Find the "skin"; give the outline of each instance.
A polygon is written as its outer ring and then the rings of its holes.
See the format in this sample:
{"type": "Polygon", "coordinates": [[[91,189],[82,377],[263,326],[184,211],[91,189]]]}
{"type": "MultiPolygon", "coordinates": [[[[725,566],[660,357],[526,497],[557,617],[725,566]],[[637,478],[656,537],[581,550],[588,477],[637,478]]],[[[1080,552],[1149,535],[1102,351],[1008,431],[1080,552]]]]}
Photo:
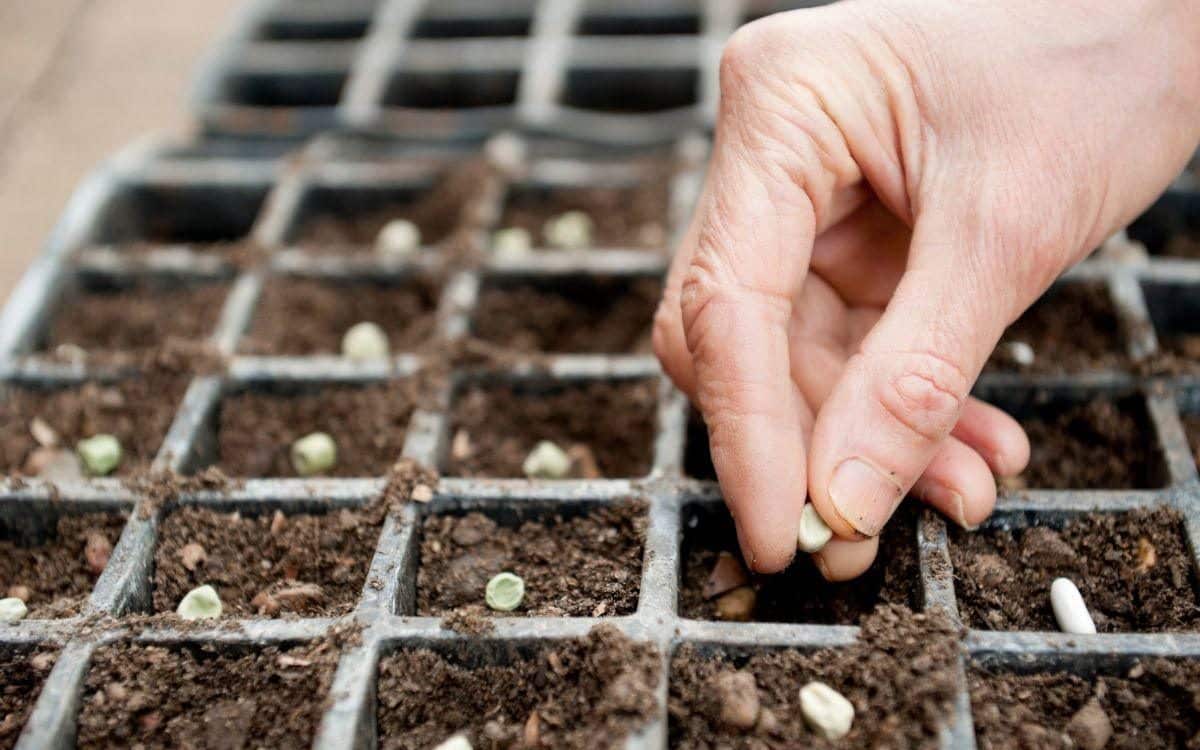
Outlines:
{"type": "Polygon", "coordinates": [[[1139,214],[1184,166],[1200,140],[1200,16],[1183,0],[1013,0],[853,0],[830,6],[778,14],[744,26],[729,40],[720,65],[721,105],[709,176],[691,225],[674,260],[654,326],[654,345],[667,373],[698,405],[709,427],[713,460],[748,562],[759,572],[779,572],[793,559],[801,507],[809,500],[837,535],[815,558],[826,578],[842,581],[864,572],[877,553],[879,532],[908,492],[970,529],[988,517],[996,500],[995,476],[1016,476],[1028,463],[1029,442],[1016,421],[968,394],[1003,331],[1066,269],[1139,214]]]}

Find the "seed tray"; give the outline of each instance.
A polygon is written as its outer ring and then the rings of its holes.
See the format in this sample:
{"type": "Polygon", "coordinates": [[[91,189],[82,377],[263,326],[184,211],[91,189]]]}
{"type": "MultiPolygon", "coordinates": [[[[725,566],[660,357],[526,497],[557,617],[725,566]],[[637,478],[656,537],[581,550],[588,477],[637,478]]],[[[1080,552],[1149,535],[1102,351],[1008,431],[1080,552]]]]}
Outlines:
{"type": "Polygon", "coordinates": [[[247,4],[204,66],[193,91],[193,107],[210,133],[297,136],[332,129],[423,139],[479,138],[504,127],[614,143],[669,142],[685,128],[710,128],[716,111],[717,67],[723,41],[742,23],[776,11],[823,4],[812,0],[661,0],[652,4],[593,0],[362,0],[336,4],[298,3],[287,0],[261,0],[247,4]]]}
{"type": "MultiPolygon", "coordinates": [[[[562,355],[486,368],[459,368],[411,418],[402,454],[430,466],[443,465],[450,439],[447,414],[462,383],[513,380],[535,388],[577,382],[649,379],[658,383],[651,473],[641,477],[553,481],[443,477],[430,504],[407,504],[383,523],[359,602],[348,618],[238,619],[199,629],[130,616],[150,610],[157,524],[179,505],[199,505],[251,514],[315,512],[367,505],[384,491],[383,476],[338,479],[248,478],[225,489],[185,490],[156,509],[134,488],[113,478],[61,483],[7,479],[0,488],[0,519],[30,536],[62,512],[133,511],[82,615],[64,620],[29,620],[0,629],[0,650],[44,644],[62,649],[20,740],[21,748],[68,747],[73,741],[83,679],[95,648],[123,637],[141,642],[208,644],[234,649],[319,640],[350,622],[362,627],[361,640],[343,642],[330,701],[315,742],[318,747],[374,746],[377,663],[396,649],[426,645],[501,658],[507,644],[530,646],[583,635],[598,622],[610,622],[635,640],[653,642],[663,653],[659,716],[628,742],[629,748],[667,746],[667,677],[671,655],[685,642],[716,651],[847,646],[858,636],[855,625],[704,622],[678,616],[683,540],[694,510],[717,511],[722,499],[715,483],[686,475],[703,450],[685,398],[671,387],[651,355],[562,355]],[[420,522],[430,514],[476,511],[505,519],[585,512],[630,498],[646,502],[647,529],[636,612],[620,617],[504,617],[487,636],[469,636],[442,628],[440,618],[415,616],[420,522]]],[[[399,352],[386,362],[360,366],[333,356],[267,357],[237,354],[264,282],[275,274],[331,279],[396,279],[445,266],[445,247],[429,248],[411,265],[377,261],[371,253],[324,255],[292,245],[297,226],[339,191],[392,190],[397,197],[428,186],[432,174],[479,154],[469,146],[427,147],[321,137],[286,158],[277,149],[243,150],[216,146],[146,144],[124,152],[82,184],[40,258],[17,289],[0,322],[0,376],[4,383],[67,384],[128,375],[101,362],[37,351],[54,306],[69,301],[79,273],[129,278],[152,272],[187,278],[227,275],[234,281],[209,342],[229,358],[222,370],[193,376],[153,466],[186,473],[204,465],[214,450],[214,416],[223,395],[241,390],[381,382],[421,376],[431,357],[428,351],[399,352]],[[266,252],[247,261],[205,247],[212,240],[242,242],[247,236],[266,252]],[[159,243],[156,250],[135,249],[142,240],[159,243]]],[[[1164,503],[1180,510],[1194,564],[1200,538],[1200,481],[1180,415],[1200,413],[1200,376],[1186,368],[1157,375],[1112,370],[1051,376],[989,371],[977,392],[1017,410],[1104,395],[1131,399],[1145,411],[1146,441],[1160,458],[1159,487],[1147,489],[1029,490],[1004,492],[992,527],[1050,523],[1087,511],[1117,512],[1164,503]]],[[[647,159],[672,164],[666,223],[669,237],[678,237],[698,188],[705,148],[690,136],[672,148],[633,154],[534,138],[525,145],[525,167],[512,180],[491,172],[477,210],[464,214],[467,241],[483,247],[512,185],[618,186],[647,177],[647,159]]],[[[1189,293],[1200,287],[1200,264],[1124,251],[1113,242],[1058,283],[1096,282],[1105,286],[1122,321],[1120,343],[1134,360],[1154,360],[1162,329],[1189,321],[1189,293]]],[[[1200,633],[1122,633],[1091,636],[971,630],[966,637],[963,663],[1038,664],[1082,673],[1150,654],[1200,659],[1200,633]]],[[[483,280],[516,277],[550,282],[558,278],[660,276],[669,258],[662,252],[612,248],[535,254],[526,261],[460,267],[445,275],[438,308],[437,337],[445,342],[465,335],[483,280]]],[[[921,605],[958,616],[946,525],[926,510],[913,535],[921,571],[921,605]]],[[[963,682],[943,746],[973,747],[969,699],[963,682]]]]}

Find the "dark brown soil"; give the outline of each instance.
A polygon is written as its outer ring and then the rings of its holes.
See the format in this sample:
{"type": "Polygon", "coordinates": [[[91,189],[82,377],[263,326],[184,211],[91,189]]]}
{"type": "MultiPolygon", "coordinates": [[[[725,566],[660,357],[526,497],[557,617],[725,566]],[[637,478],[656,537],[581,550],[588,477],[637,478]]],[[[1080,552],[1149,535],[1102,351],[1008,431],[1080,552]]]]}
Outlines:
{"type": "Polygon", "coordinates": [[[545,393],[518,385],[469,386],[459,394],[451,414],[454,442],[467,445],[470,450],[460,453],[451,448],[446,467],[448,475],[480,477],[522,477],[522,462],[539,441],[550,440],[566,451],[579,444],[589,448],[601,476],[611,478],[626,478],[646,476],[652,466],[657,400],[654,381],[630,381],[626,382],[595,382],[557,387],[545,393]]]}
{"type": "Polygon", "coordinates": [[[709,437],[706,425],[700,413],[693,407],[689,412],[685,444],[683,471],[686,477],[700,480],[715,481],[717,477],[710,450],[709,437]]]}
{"type": "Polygon", "coordinates": [[[474,334],[483,341],[527,352],[564,353],[647,353],[651,351],[650,328],[662,285],[655,279],[636,280],[605,278],[593,280],[575,278],[559,280],[546,284],[523,283],[486,286],[481,294],[473,321],[474,334]]]}
{"type": "Polygon", "coordinates": [[[421,280],[397,285],[373,282],[341,283],[298,278],[276,278],[266,284],[256,310],[252,327],[240,346],[243,351],[254,354],[302,356],[316,354],[340,354],[343,335],[348,329],[361,322],[374,322],[387,332],[392,352],[411,351],[434,336],[439,289],[433,284],[421,280]]]}
{"type": "Polygon", "coordinates": [[[319,515],[300,514],[285,516],[281,513],[250,516],[191,507],[174,510],[160,523],[155,557],[154,604],[156,612],[173,612],[187,591],[208,583],[218,591],[225,615],[244,617],[294,614],[309,617],[346,615],[358,602],[376,544],[383,516],[369,511],[343,509],[319,515]]]}
{"type": "MultiPolygon", "coordinates": [[[[897,604],[918,609],[921,596],[916,541],[916,525],[919,514],[918,502],[911,500],[902,505],[883,533],[877,559],[864,575],[850,582],[828,583],[821,575],[809,555],[800,554],[784,573],[768,576],[753,576],[751,584],[756,591],[752,621],[857,625],[881,604],[897,604]]],[[[685,513],[684,565],[679,604],[682,617],[710,620],[718,619],[718,597],[706,599],[704,593],[705,584],[721,552],[732,554],[744,567],[732,520],[722,508],[709,512],[692,509],[685,513]],[[691,518],[696,518],[697,526],[691,527],[691,518]]]]}
{"type": "Polygon", "coordinates": [[[12,387],[0,401],[0,466],[6,474],[35,474],[37,460],[31,460],[39,445],[30,432],[30,423],[38,416],[57,433],[61,448],[73,451],[80,440],[102,433],[114,434],[122,445],[123,459],[114,474],[124,476],[147,469],[153,460],[172,421],[187,384],[185,377],[147,379],[138,377],[121,380],[114,384],[88,383],[78,387],[49,390],[34,388],[12,387]]]}
{"type": "Polygon", "coordinates": [[[44,681],[53,665],[55,653],[51,652],[9,652],[0,657],[0,750],[10,750],[15,744],[34,706],[44,681]]]}
{"type": "Polygon", "coordinates": [[[1018,674],[974,669],[969,675],[974,723],[980,750],[1015,750],[1027,748],[1072,748],[1081,746],[1067,735],[1066,728],[1074,714],[1095,697],[1112,725],[1112,738],[1104,747],[1108,750],[1164,750],[1196,747],[1200,718],[1200,661],[1154,659],[1143,662],[1122,673],[1103,674],[1091,679],[1064,672],[1018,674]]]}
{"type": "Polygon", "coordinates": [[[1200,626],[1200,609],[1195,594],[1196,575],[1183,532],[1182,519],[1176,510],[1164,508],[1115,514],[1094,513],[1075,518],[1058,529],[1035,527],[1013,531],[987,529],[970,533],[951,528],[951,556],[955,568],[958,603],[964,622],[975,629],[1058,631],[1049,600],[1050,585],[1055,577],[1067,577],[1078,586],[1100,632],[1147,632],[1195,630],[1200,626]]]}
{"type": "Polygon", "coordinates": [[[938,730],[951,722],[958,646],[954,629],[942,616],[913,614],[903,607],[884,607],[864,620],[859,641],[848,647],[806,652],[793,649],[752,651],[747,657],[706,651],[689,644],[680,648],[672,660],[670,695],[670,746],[680,750],[730,748],[938,748],[938,730]],[[848,698],[856,708],[851,732],[842,740],[828,741],[814,734],[806,726],[799,707],[798,690],[812,680],[822,681],[848,698]],[[738,671],[752,675],[757,686],[758,722],[750,729],[737,729],[720,719],[723,701],[716,682],[738,671]],[[762,716],[768,711],[774,726],[762,716]]]}
{"type": "Polygon", "coordinates": [[[209,645],[193,648],[172,648],[124,643],[98,649],[86,677],[78,723],[77,744],[79,748],[135,747],[154,748],[202,747],[213,748],[271,747],[276,748],[305,748],[311,745],[338,657],[328,644],[289,648],[268,647],[247,652],[209,645]]]}
{"type": "Polygon", "coordinates": [[[1061,373],[1111,369],[1128,370],[1133,366],[1124,351],[1119,318],[1104,285],[1100,283],[1068,283],[1054,288],[1039,300],[1007,329],[984,369],[1044,373],[1061,373]],[[1030,346],[1035,354],[1032,365],[1022,366],[1012,358],[1007,345],[1019,341],[1030,346]]]}
{"type": "Polygon", "coordinates": [[[600,248],[661,249],[667,244],[668,196],[667,180],[663,177],[624,188],[542,188],[518,185],[509,192],[498,227],[522,227],[533,237],[535,246],[544,246],[543,228],[547,220],[568,211],[583,211],[593,220],[593,245],[600,248]]]}
{"type": "Polygon", "coordinates": [[[1162,250],[1155,255],[1188,258],[1200,258],[1200,236],[1183,233],[1178,233],[1171,236],[1162,250]]]}
{"type": "Polygon", "coordinates": [[[420,567],[417,580],[418,615],[443,615],[456,611],[497,616],[484,603],[484,588],[491,577],[503,571],[513,572],[525,581],[525,597],[515,616],[611,616],[632,614],[637,607],[646,521],[644,504],[631,502],[572,517],[553,516],[503,526],[478,512],[460,516],[432,516],[424,520],[420,567]]]}
{"type": "Polygon", "coordinates": [[[415,401],[414,386],[410,381],[365,386],[349,385],[326,385],[314,392],[295,393],[248,391],[224,398],[220,408],[218,440],[218,468],[233,477],[291,477],[296,475],[290,459],[290,447],[295,440],[316,431],[328,432],[337,445],[337,463],[327,476],[346,477],[383,476],[400,456],[415,401]]]}
{"type": "Polygon", "coordinates": [[[1041,489],[1124,489],[1161,487],[1164,479],[1161,457],[1155,447],[1154,430],[1132,398],[1116,400],[1100,397],[1081,404],[1043,406],[1037,414],[1020,419],[1032,446],[1030,462],[1021,479],[1027,487],[1041,489]]]}
{"type": "Polygon", "coordinates": [[[529,746],[553,748],[620,747],[621,741],[651,718],[658,705],[654,690],[661,673],[658,650],[651,644],[633,642],[610,626],[599,626],[584,637],[533,650],[498,643],[494,657],[465,652],[479,643],[466,645],[464,652],[445,654],[424,650],[404,650],[383,659],[380,664],[378,718],[380,745],[384,750],[428,750],[458,732],[466,732],[475,748],[511,748],[529,746]]]}

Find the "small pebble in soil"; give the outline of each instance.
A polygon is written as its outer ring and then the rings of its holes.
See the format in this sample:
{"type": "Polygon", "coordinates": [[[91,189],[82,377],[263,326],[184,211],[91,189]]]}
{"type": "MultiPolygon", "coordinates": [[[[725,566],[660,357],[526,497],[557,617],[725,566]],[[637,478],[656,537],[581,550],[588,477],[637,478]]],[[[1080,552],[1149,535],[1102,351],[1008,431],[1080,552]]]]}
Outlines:
{"type": "Polygon", "coordinates": [[[25,603],[22,599],[15,597],[0,599],[0,622],[9,623],[13,623],[24,619],[29,612],[25,603]]]}
{"type": "Polygon", "coordinates": [[[220,599],[215,589],[209,585],[203,585],[188,592],[179,603],[177,614],[184,620],[214,619],[221,616],[223,607],[220,599]]]}
{"type": "Polygon", "coordinates": [[[546,221],[542,231],[547,243],[552,247],[568,250],[576,250],[588,247],[592,241],[594,222],[589,215],[581,211],[573,210],[552,217],[546,221]]]}
{"type": "Polygon", "coordinates": [[[347,330],[343,337],[341,344],[342,356],[357,361],[368,361],[388,358],[389,352],[389,344],[387,334],[377,323],[366,321],[356,324],[347,330]]]}
{"type": "Polygon", "coordinates": [[[711,599],[736,589],[747,586],[750,582],[749,575],[740,561],[732,553],[721,551],[706,581],[702,593],[705,599],[711,599]]]}
{"type": "Polygon", "coordinates": [[[311,476],[328,471],[337,464],[337,447],[332,437],[325,432],[313,432],[297,440],[292,446],[290,455],[292,464],[297,474],[303,477],[311,476]]]}
{"type": "Polygon", "coordinates": [[[1050,591],[1050,599],[1055,618],[1061,630],[1066,633],[1075,634],[1095,634],[1097,629],[1078,588],[1071,580],[1062,577],[1053,580],[1050,591]]]}
{"type": "Polygon", "coordinates": [[[180,550],[180,558],[183,565],[188,571],[194,571],[205,563],[207,559],[207,555],[206,551],[202,545],[193,542],[185,545],[180,550]]]}
{"type": "Polygon", "coordinates": [[[1097,698],[1093,697],[1070,719],[1065,730],[1067,734],[1081,750],[1102,750],[1107,744],[1113,733],[1113,728],[1110,720],[1097,698]]]}
{"type": "Polygon", "coordinates": [[[115,436],[108,434],[99,434],[81,441],[77,445],[77,452],[79,457],[88,473],[94,476],[105,476],[117,468],[121,461],[122,451],[120,443],[115,436]]]}
{"type": "Polygon", "coordinates": [[[104,533],[97,531],[88,532],[85,540],[84,555],[89,571],[95,576],[99,576],[107,565],[112,552],[112,544],[104,533]]]}
{"type": "Polygon", "coordinates": [[[716,602],[716,615],[719,620],[738,622],[746,622],[752,619],[757,599],[757,595],[754,589],[748,585],[733,590],[721,596],[716,602]]]}
{"type": "Polygon", "coordinates": [[[485,600],[488,607],[496,611],[507,612],[513,611],[519,607],[524,597],[524,580],[511,572],[502,572],[491,578],[488,582],[485,589],[485,600]]]}
{"type": "Polygon", "coordinates": [[[410,496],[412,501],[424,504],[431,502],[434,497],[434,491],[429,485],[421,483],[414,486],[410,496]]]}
{"type": "Polygon", "coordinates": [[[806,722],[813,731],[830,740],[840,739],[850,732],[854,716],[854,708],[850,701],[831,687],[819,681],[812,681],[801,688],[799,694],[801,711],[806,722]]]}
{"type": "Polygon", "coordinates": [[[30,434],[41,447],[48,448],[57,448],[60,444],[60,440],[56,431],[43,419],[39,416],[32,419],[29,426],[30,434]]]}
{"type": "Polygon", "coordinates": [[[15,598],[27,603],[32,596],[32,591],[28,586],[20,585],[11,585],[6,592],[6,596],[10,598],[15,598]]]}
{"type": "Polygon", "coordinates": [[[800,521],[798,539],[798,549],[811,554],[819,551],[828,543],[832,536],[832,531],[819,514],[812,503],[807,503],[803,508],[800,521]]]}
{"type": "Polygon", "coordinates": [[[532,237],[526,229],[519,227],[508,227],[496,231],[493,235],[491,245],[492,254],[495,259],[507,262],[518,261],[529,256],[532,249],[532,237]]]}
{"type": "Polygon", "coordinates": [[[1144,573],[1154,568],[1157,563],[1157,551],[1153,544],[1145,537],[1138,538],[1137,555],[1137,561],[1136,570],[1140,573],[1144,573]]]}
{"type": "Polygon", "coordinates": [[[567,453],[553,442],[543,440],[537,443],[533,450],[529,453],[522,465],[523,472],[529,479],[561,479],[567,477],[571,468],[571,460],[567,453]]]}
{"type": "Polygon", "coordinates": [[[721,723],[740,730],[748,730],[754,727],[759,720],[760,704],[755,676],[746,670],[720,672],[714,678],[711,685],[717,715],[712,717],[721,723]]]}
{"type": "Polygon", "coordinates": [[[396,219],[386,223],[380,230],[376,239],[375,248],[378,255],[387,260],[407,260],[419,250],[421,242],[421,233],[417,225],[410,221],[402,219],[396,219]]]}
{"type": "Polygon", "coordinates": [[[435,747],[434,750],[473,750],[472,745],[465,734],[456,734],[446,740],[435,747]]]}

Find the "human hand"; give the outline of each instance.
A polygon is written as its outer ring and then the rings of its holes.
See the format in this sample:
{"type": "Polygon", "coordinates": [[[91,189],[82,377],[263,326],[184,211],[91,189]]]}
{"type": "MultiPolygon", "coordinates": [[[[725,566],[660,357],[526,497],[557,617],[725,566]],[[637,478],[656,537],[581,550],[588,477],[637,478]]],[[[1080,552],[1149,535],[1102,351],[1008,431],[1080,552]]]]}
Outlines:
{"type": "Polygon", "coordinates": [[[721,105],[710,171],[693,220],[672,265],[654,329],[655,348],[669,376],[697,403],[709,427],[713,460],[749,565],[762,573],[784,569],[795,553],[799,517],[807,495],[837,536],[815,558],[825,577],[838,581],[863,573],[875,556],[880,531],[909,490],[962,526],[978,525],[996,502],[993,475],[1017,475],[1028,461],[1029,444],[1019,424],[999,410],[969,397],[970,389],[1003,331],[1061,272],[1138,214],[1181,169],[1200,140],[1200,18],[1185,0],[1129,0],[1100,4],[1071,0],[1022,0],[1006,3],[954,0],[866,0],[775,15],[743,27],[729,40],[721,64],[721,105]]]}

